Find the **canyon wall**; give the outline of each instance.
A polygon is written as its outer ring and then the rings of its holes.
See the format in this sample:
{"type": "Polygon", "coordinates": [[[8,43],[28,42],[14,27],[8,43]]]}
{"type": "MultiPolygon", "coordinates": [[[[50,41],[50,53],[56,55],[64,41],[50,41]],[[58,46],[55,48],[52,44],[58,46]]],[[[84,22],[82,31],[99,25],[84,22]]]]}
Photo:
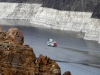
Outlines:
{"type": "Polygon", "coordinates": [[[31,24],[32,22],[31,26],[35,26],[34,25],[46,27],[57,29],[63,30],[67,30],[80,32],[84,32],[85,34],[84,39],[88,40],[92,40],[97,41],[100,43],[100,19],[94,18],[91,18],[91,16],[93,17],[93,15],[96,15],[91,12],[85,12],[85,8],[84,11],[70,11],[57,9],[53,9],[48,7],[43,6],[43,4],[41,4],[41,0],[40,0],[40,4],[34,3],[7,3],[1,2],[0,5],[0,18],[3,19],[26,19],[30,21],[31,24]]]}

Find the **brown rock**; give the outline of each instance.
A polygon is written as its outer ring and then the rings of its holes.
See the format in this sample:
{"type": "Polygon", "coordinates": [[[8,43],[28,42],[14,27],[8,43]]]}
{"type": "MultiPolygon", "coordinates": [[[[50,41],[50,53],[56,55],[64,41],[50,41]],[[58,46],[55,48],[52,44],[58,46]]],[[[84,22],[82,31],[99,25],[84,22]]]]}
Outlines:
{"type": "Polygon", "coordinates": [[[71,75],[71,72],[70,71],[66,71],[63,75],[71,75]]]}
{"type": "Polygon", "coordinates": [[[2,27],[0,25],[0,32],[2,32],[2,27]]]}
{"type": "Polygon", "coordinates": [[[10,42],[14,44],[18,44],[23,45],[24,42],[24,38],[22,32],[21,32],[16,28],[11,28],[7,31],[6,35],[6,39],[10,41],[10,42]]]}
{"type": "Polygon", "coordinates": [[[52,75],[50,74],[55,75],[61,75],[60,67],[58,65],[55,61],[51,59],[46,56],[40,55],[37,59],[34,52],[32,48],[31,49],[29,45],[23,45],[24,42],[23,35],[17,28],[11,28],[6,32],[0,32],[0,74],[3,75],[52,75]]]}

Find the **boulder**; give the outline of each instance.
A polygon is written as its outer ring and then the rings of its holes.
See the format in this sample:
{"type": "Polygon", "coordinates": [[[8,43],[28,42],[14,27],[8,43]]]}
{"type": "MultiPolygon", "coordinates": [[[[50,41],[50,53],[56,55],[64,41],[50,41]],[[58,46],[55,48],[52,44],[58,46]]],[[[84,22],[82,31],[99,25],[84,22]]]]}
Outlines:
{"type": "Polygon", "coordinates": [[[70,71],[66,71],[66,73],[65,71],[63,75],[71,75],[71,72],[70,71]]]}
{"type": "Polygon", "coordinates": [[[14,44],[18,44],[23,45],[24,41],[24,37],[21,31],[18,30],[18,28],[10,28],[6,33],[6,39],[13,43],[14,44]]]}

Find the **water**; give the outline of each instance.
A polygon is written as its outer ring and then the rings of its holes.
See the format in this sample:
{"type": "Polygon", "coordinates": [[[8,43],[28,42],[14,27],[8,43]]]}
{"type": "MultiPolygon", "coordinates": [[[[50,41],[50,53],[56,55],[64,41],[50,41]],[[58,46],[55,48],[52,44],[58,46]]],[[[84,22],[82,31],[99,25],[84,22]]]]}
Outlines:
{"type": "Polygon", "coordinates": [[[23,32],[25,41],[24,44],[27,44],[31,46],[29,47],[32,47],[37,57],[41,54],[44,55],[46,55],[52,59],[53,59],[60,62],[57,62],[61,68],[62,73],[62,75],[64,71],[66,71],[70,70],[72,73],[72,75],[100,75],[100,44],[94,41],[87,41],[83,39],[84,33],[80,33],[76,32],[68,31],[55,30],[50,28],[36,27],[36,25],[33,26],[35,27],[31,27],[31,24],[27,21],[29,20],[0,20],[0,22],[3,27],[3,31],[5,31],[9,29],[11,27],[15,27],[19,28],[19,30],[23,32]],[[58,46],[56,47],[50,47],[46,45],[48,38],[52,38],[57,42],[58,46]]]}

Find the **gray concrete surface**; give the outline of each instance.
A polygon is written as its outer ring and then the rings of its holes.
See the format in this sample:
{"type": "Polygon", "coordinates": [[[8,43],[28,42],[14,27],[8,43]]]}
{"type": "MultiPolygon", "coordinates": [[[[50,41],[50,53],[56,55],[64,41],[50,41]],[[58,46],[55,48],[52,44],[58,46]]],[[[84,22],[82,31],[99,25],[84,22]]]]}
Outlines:
{"type": "Polygon", "coordinates": [[[33,49],[37,57],[41,54],[44,55],[46,55],[52,59],[56,60],[61,69],[62,74],[66,71],[71,71],[72,75],[100,75],[100,44],[96,43],[98,42],[91,41],[87,41],[83,39],[82,38],[84,34],[83,33],[79,33],[68,31],[62,31],[58,30],[50,29],[39,27],[30,27],[30,24],[25,21],[23,22],[19,22],[19,21],[15,23],[14,21],[14,23],[10,23],[6,21],[4,25],[4,23],[0,24],[3,26],[3,31],[5,31],[11,27],[15,27],[19,28],[19,30],[23,32],[25,38],[23,39],[25,39],[25,43],[23,44],[27,44],[30,45],[33,49]],[[47,46],[46,41],[47,43],[48,38],[52,38],[57,42],[58,46],[56,47],[51,47],[47,46]],[[12,26],[7,26],[10,25],[12,26]],[[19,23],[19,27],[18,24],[19,23]],[[22,25],[24,26],[21,26],[22,25]]]}

